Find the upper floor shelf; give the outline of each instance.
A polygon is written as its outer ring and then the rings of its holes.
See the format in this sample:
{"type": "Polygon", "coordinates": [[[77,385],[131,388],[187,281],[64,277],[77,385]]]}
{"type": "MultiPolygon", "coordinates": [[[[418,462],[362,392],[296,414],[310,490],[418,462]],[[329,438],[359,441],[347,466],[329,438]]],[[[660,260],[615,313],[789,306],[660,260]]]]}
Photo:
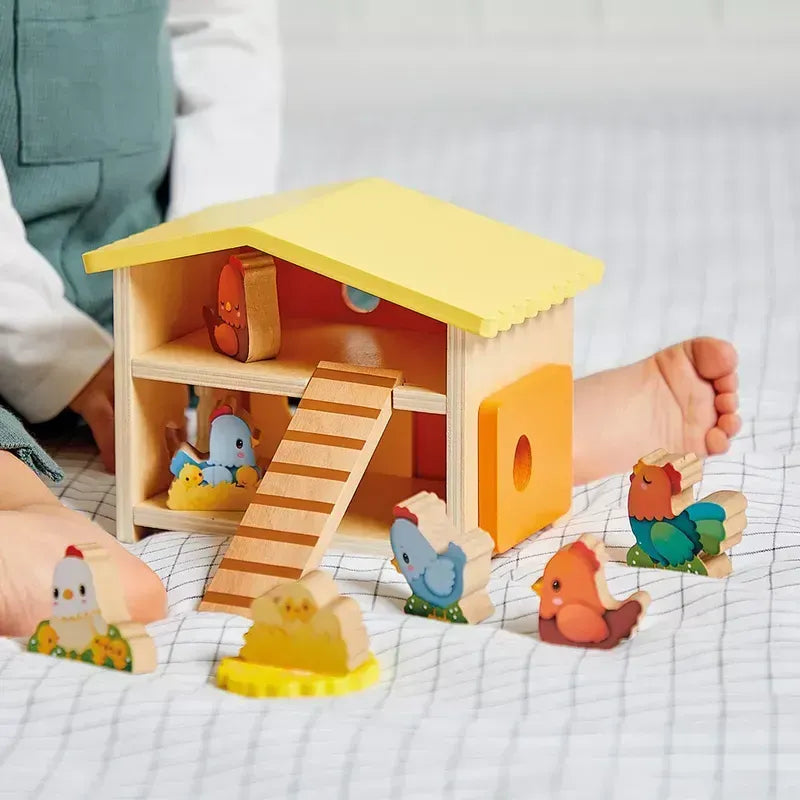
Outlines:
{"type": "Polygon", "coordinates": [[[132,376],[138,378],[300,398],[318,362],[323,360],[400,370],[406,382],[394,390],[394,409],[440,414],[446,414],[446,344],[443,337],[434,333],[380,328],[351,324],[290,319],[283,321],[281,348],[278,358],[248,363],[242,363],[211,350],[206,330],[200,329],[132,358],[132,376]]]}

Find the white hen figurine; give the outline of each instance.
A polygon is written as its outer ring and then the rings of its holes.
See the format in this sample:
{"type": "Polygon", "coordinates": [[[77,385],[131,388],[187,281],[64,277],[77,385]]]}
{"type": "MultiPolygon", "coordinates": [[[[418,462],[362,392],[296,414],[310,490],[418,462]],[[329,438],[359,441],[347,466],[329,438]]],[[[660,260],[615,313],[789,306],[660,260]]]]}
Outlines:
{"type": "Polygon", "coordinates": [[[50,624],[58,636],[58,644],[67,651],[83,652],[90,644],[96,635],[106,635],[108,627],[101,614],[97,599],[93,576],[89,565],[84,561],[83,554],[77,547],[71,545],[66,549],[65,557],[55,566],[52,589],[52,613],[50,619],[50,624]]]}

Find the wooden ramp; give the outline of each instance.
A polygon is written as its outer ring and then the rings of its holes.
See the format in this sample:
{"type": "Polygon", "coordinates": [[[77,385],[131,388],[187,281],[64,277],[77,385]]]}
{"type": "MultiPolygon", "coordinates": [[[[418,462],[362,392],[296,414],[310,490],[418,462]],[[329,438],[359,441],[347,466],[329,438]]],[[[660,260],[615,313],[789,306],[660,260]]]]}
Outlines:
{"type": "Polygon", "coordinates": [[[225,611],[249,616],[251,602],[281,582],[295,580],[317,568],[348,507],[391,416],[393,388],[403,380],[399,372],[325,362],[320,362],[308,383],[298,407],[250,505],[199,607],[201,611],[225,611]]]}

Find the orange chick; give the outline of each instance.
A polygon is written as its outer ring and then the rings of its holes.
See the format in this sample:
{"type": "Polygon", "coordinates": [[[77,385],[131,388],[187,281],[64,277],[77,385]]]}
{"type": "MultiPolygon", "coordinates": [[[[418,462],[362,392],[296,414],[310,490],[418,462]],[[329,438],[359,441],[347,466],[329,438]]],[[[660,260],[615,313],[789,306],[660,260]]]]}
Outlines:
{"type": "Polygon", "coordinates": [[[539,622],[540,639],[549,643],[607,649],[630,637],[643,617],[650,600],[647,592],[637,592],[625,600],[619,602],[609,593],[603,568],[608,558],[603,544],[590,535],[584,535],[580,539],[557,552],[546,565],[544,573],[531,587],[540,597],[539,622]]]}

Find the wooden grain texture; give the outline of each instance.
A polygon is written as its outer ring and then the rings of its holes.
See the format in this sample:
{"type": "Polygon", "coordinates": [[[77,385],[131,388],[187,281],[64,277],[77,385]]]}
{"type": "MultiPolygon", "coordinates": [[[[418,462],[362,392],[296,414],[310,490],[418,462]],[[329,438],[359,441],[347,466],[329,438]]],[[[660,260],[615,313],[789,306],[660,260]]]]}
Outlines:
{"type": "Polygon", "coordinates": [[[669,466],[679,474],[680,478],[679,490],[671,495],[671,505],[673,516],[678,516],[695,502],[710,503],[718,505],[725,510],[725,519],[723,524],[724,538],[719,546],[719,554],[712,555],[702,552],[698,555],[710,577],[726,577],[732,573],[732,563],[727,552],[741,541],[748,522],[746,514],[747,500],[742,492],[728,490],[718,491],[699,499],[695,499],[695,486],[701,481],[703,474],[703,461],[694,453],[671,453],[662,448],[645,455],[640,461],[641,465],[663,468],[669,466]]]}
{"type": "Polygon", "coordinates": [[[132,673],[143,673],[152,672],[157,664],[157,654],[154,641],[147,632],[145,625],[132,621],[125,598],[123,586],[117,569],[108,551],[102,546],[93,544],[76,545],[89,565],[93,576],[98,602],[103,618],[108,624],[117,627],[123,637],[127,639],[131,649],[132,673]]]}
{"type": "Polygon", "coordinates": [[[279,541],[275,537],[262,539],[250,535],[234,537],[200,605],[200,610],[226,610],[241,613],[253,599],[285,580],[300,577],[318,566],[355,493],[392,413],[392,390],[402,379],[400,373],[320,362],[302,397],[317,401],[354,406],[361,410],[377,410],[377,417],[345,413],[339,408],[329,411],[299,407],[292,418],[283,441],[276,450],[274,461],[280,465],[279,470],[268,469],[258,488],[257,497],[245,513],[241,525],[250,531],[256,529],[303,534],[304,541],[279,541]],[[346,480],[309,476],[309,468],[348,472],[346,480]],[[292,465],[298,465],[300,474],[292,474],[292,465]]]}
{"type": "Polygon", "coordinates": [[[553,644],[610,650],[634,634],[648,609],[651,599],[647,592],[637,591],[620,601],[610,593],[605,573],[608,556],[604,543],[589,534],[584,534],[576,541],[562,548],[548,561],[543,574],[531,587],[540,597],[539,618],[539,633],[541,640],[553,644]]]}
{"type": "Polygon", "coordinates": [[[278,302],[276,265],[272,256],[253,249],[246,249],[232,255],[219,272],[217,302],[212,306],[205,306],[203,311],[211,346],[216,351],[243,362],[249,362],[272,358],[280,350],[281,330],[278,302]]]}
{"type": "Polygon", "coordinates": [[[321,570],[313,570],[294,581],[280,584],[254,599],[249,610],[253,621],[252,628],[244,635],[245,643],[238,656],[246,662],[324,674],[344,674],[356,669],[369,658],[369,639],[358,602],[349,597],[342,597],[332,577],[321,570]]]}
{"type": "MultiPolygon", "coordinates": [[[[337,551],[355,554],[391,557],[388,535],[391,518],[391,510],[398,497],[410,496],[419,491],[432,491],[440,495],[444,495],[444,481],[430,480],[375,473],[371,463],[360,484],[332,541],[337,551]]],[[[138,503],[134,508],[133,517],[136,525],[160,530],[175,530],[218,535],[234,536],[241,523],[243,513],[234,511],[182,511],[169,509],[166,505],[166,493],[161,493],[138,503]]]]}
{"type": "MultiPolygon", "coordinates": [[[[86,592],[86,599],[91,598],[93,588],[96,605],[76,615],[71,609],[69,616],[60,617],[54,612],[49,619],[37,625],[35,636],[42,636],[42,626],[46,625],[50,632],[58,637],[54,643],[68,650],[75,649],[79,657],[88,650],[99,656],[94,663],[102,666],[105,655],[111,652],[104,647],[113,646],[115,641],[107,629],[113,625],[129,646],[130,672],[137,673],[153,672],[157,663],[156,645],[142,624],[132,621],[127,605],[117,567],[107,549],[95,543],[80,543],[66,549],[63,566],[64,570],[83,570],[69,579],[66,571],[59,576],[60,563],[56,567],[53,581],[55,589],[61,591],[67,602],[73,602],[68,592],[78,592],[77,581],[81,582],[81,593],[86,592]],[[68,633],[75,639],[75,643],[68,643],[68,633]],[[92,585],[87,583],[86,566],[92,585]]],[[[124,651],[115,653],[112,658],[126,655],[124,651]]],[[[33,652],[45,652],[39,648],[33,652]]],[[[114,664],[118,670],[124,667],[114,664]]]]}
{"type": "Polygon", "coordinates": [[[395,517],[410,515],[415,521],[416,527],[438,555],[444,554],[452,543],[462,550],[466,559],[463,569],[463,589],[460,597],[457,601],[462,613],[469,623],[477,623],[491,616],[494,611],[487,589],[491,568],[491,559],[494,543],[490,535],[478,527],[460,534],[447,515],[445,502],[434,493],[423,491],[398,503],[395,507],[395,517]]]}
{"type": "Polygon", "coordinates": [[[210,346],[206,329],[195,329],[178,337],[154,344],[149,350],[132,354],[132,370],[135,377],[266,394],[301,397],[319,361],[347,362],[378,369],[387,368],[402,371],[405,382],[394,389],[393,409],[445,414],[446,358],[441,336],[416,331],[380,329],[353,324],[326,323],[314,320],[290,319],[283,321],[281,348],[275,359],[244,364],[213,351],[210,346]]]}
{"type": "Polygon", "coordinates": [[[117,519],[117,538],[126,544],[135,541],[144,533],[141,527],[133,522],[133,507],[146,499],[167,489],[171,481],[169,470],[170,455],[164,435],[168,426],[183,423],[188,400],[188,389],[185,385],[137,380],[133,379],[130,370],[130,354],[142,345],[140,340],[148,337],[135,321],[141,313],[147,319],[140,300],[135,299],[132,285],[133,271],[120,271],[114,275],[115,291],[115,412],[117,519]]]}
{"type": "Polygon", "coordinates": [[[490,395],[544,364],[562,364],[571,366],[573,361],[573,300],[568,300],[489,339],[449,326],[448,332],[447,375],[447,481],[447,507],[454,524],[460,530],[478,527],[478,418],[481,402],[490,395]]]}
{"type": "Polygon", "coordinates": [[[249,349],[246,361],[254,361],[273,357],[280,351],[281,337],[281,328],[278,301],[276,267],[273,257],[257,251],[251,251],[235,256],[244,269],[244,279],[248,316],[249,349]]]}
{"type": "Polygon", "coordinates": [[[214,252],[120,270],[114,273],[115,403],[115,434],[117,513],[116,521],[117,539],[128,544],[143,535],[142,527],[134,523],[133,509],[147,498],[164,490],[169,485],[168,454],[163,434],[167,424],[182,426],[188,399],[187,385],[193,382],[172,376],[167,384],[135,380],[134,363],[138,357],[202,327],[202,305],[215,302],[215,277],[220,267],[237,248],[228,251],[214,252]]]}

